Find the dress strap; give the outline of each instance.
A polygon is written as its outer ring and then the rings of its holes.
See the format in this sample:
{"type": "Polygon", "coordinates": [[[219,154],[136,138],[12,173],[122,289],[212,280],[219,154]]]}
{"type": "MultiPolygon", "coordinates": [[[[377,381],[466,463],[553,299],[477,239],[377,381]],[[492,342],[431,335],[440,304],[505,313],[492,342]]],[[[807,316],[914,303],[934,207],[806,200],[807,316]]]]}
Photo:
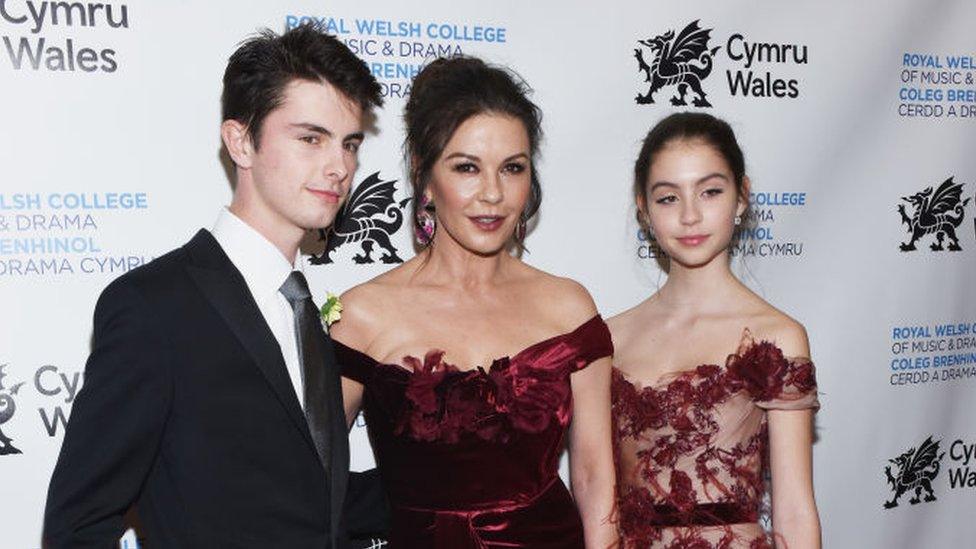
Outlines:
{"type": "Polygon", "coordinates": [[[804,409],[819,409],[819,404],[815,368],[808,357],[786,357],[783,352],[775,343],[765,340],[757,342],[748,329],[745,329],[737,353],[729,356],[726,363],[726,369],[733,380],[748,392],[757,406],[766,409],[799,410],[804,409]]]}
{"type": "Polygon", "coordinates": [[[335,350],[336,358],[340,367],[341,375],[365,385],[372,378],[378,362],[368,355],[360,351],[347,346],[337,340],[333,340],[335,350]]]}
{"type": "Polygon", "coordinates": [[[568,339],[575,347],[577,352],[574,362],[574,371],[582,369],[596,360],[613,355],[613,347],[611,335],[608,327],[600,315],[596,315],[575,330],[568,339]]]}

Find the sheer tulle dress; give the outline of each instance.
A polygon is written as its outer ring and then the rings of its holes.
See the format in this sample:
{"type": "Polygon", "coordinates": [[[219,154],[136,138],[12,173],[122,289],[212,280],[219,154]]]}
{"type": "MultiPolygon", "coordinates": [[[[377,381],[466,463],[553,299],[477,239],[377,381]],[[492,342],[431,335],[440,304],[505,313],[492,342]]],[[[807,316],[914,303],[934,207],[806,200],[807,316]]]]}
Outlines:
{"type": "Polygon", "coordinates": [[[569,493],[558,475],[558,462],[572,414],[570,374],[613,352],[609,332],[601,317],[597,315],[573,331],[541,341],[509,357],[494,360],[488,369],[461,370],[443,361],[443,351],[431,351],[422,359],[407,356],[400,364],[384,364],[337,342],[337,355],[345,376],[364,384],[363,409],[374,453],[392,508],[391,548],[433,548],[438,549],[503,548],[574,549],[584,547],[581,520],[569,493]]]}
{"type": "Polygon", "coordinates": [[[618,487],[617,511],[623,547],[685,549],[732,548],[760,549],[774,546],[771,539],[758,522],[764,496],[767,461],[767,410],[818,409],[815,370],[809,359],[784,357],[782,351],[771,342],[755,343],[747,330],[737,351],[728,357],[724,365],[703,365],[669,375],[648,386],[641,386],[614,368],[612,379],[614,447],[618,487]]]}

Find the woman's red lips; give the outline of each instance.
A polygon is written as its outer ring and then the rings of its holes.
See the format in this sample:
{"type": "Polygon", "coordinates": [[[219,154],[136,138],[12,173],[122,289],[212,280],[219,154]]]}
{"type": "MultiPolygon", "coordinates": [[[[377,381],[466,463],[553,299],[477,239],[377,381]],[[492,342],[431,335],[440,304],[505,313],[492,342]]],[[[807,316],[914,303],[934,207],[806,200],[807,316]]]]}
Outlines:
{"type": "Polygon", "coordinates": [[[469,216],[469,219],[479,228],[486,231],[494,231],[501,227],[505,218],[500,216],[469,216]]]}
{"type": "Polygon", "coordinates": [[[708,239],[709,235],[691,235],[689,236],[681,237],[677,238],[678,241],[687,246],[697,246],[699,245],[708,239]]]}

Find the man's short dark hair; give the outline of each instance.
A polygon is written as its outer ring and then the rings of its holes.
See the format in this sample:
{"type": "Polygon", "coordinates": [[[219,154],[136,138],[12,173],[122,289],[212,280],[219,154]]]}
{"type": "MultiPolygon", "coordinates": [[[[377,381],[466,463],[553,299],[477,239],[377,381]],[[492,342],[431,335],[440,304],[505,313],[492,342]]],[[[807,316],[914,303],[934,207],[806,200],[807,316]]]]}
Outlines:
{"type": "Polygon", "coordinates": [[[282,103],[286,86],[294,80],[325,81],[356,103],[366,112],[382,105],[381,88],[365,63],[354,55],[346,46],[335,37],[325,33],[316,24],[302,24],[280,35],[268,29],[262,30],[254,37],[247,40],[231,55],[223,77],[222,108],[222,120],[238,120],[245,125],[255,147],[259,147],[260,131],[265,117],[282,103]]]}

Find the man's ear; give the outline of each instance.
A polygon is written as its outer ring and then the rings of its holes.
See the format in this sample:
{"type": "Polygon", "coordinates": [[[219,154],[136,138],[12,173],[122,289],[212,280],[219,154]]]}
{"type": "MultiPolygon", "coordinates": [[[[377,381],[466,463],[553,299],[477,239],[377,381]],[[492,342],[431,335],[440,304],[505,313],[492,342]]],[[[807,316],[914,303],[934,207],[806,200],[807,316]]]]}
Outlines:
{"type": "Polygon", "coordinates": [[[246,126],[237,120],[227,119],[221,125],[221,137],[229,155],[237,167],[247,169],[251,167],[254,152],[252,140],[246,126]]]}
{"type": "Polygon", "coordinates": [[[737,210],[736,211],[736,215],[740,216],[744,214],[749,205],[749,200],[751,189],[751,182],[748,176],[743,176],[741,190],[739,193],[737,210]]]}

